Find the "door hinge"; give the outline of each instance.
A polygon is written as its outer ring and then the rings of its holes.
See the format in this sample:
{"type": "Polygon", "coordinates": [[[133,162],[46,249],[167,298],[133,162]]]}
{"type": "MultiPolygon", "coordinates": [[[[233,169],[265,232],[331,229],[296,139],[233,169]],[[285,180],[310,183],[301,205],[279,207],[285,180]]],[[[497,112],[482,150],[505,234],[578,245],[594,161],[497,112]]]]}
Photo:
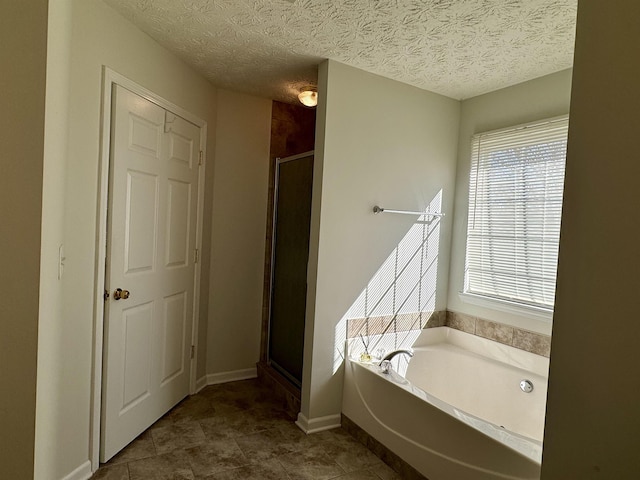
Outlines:
{"type": "Polygon", "coordinates": [[[198,263],[199,257],[199,251],[200,250],[196,249],[194,251],[194,263],[198,263]]]}
{"type": "Polygon", "coordinates": [[[192,345],[191,348],[190,358],[193,359],[194,359],[195,355],[195,345],[192,345]]]}
{"type": "Polygon", "coordinates": [[[199,163],[197,164],[202,165],[203,165],[204,160],[203,156],[203,152],[204,151],[200,150],[199,155],[199,163]]]}

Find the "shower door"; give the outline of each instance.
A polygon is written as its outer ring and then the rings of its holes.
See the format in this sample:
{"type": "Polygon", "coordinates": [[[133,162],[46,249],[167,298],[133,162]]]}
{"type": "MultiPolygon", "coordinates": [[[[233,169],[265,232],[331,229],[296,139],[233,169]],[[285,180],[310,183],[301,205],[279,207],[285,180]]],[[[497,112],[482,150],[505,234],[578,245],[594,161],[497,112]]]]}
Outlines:
{"type": "Polygon", "coordinates": [[[313,170],[313,151],[277,160],[274,209],[273,238],[273,252],[271,274],[271,293],[268,348],[268,363],[296,386],[301,387],[306,303],[307,275],[313,170]]]}

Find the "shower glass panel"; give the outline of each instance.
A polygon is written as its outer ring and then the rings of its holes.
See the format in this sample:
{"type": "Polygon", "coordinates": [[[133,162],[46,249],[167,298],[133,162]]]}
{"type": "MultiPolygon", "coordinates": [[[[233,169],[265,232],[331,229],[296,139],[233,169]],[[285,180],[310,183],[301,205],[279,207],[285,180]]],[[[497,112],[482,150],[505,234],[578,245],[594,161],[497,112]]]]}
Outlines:
{"type": "Polygon", "coordinates": [[[313,170],[313,151],[307,153],[277,160],[274,212],[273,247],[268,353],[268,363],[296,386],[301,387],[306,301],[307,275],[313,170]]]}

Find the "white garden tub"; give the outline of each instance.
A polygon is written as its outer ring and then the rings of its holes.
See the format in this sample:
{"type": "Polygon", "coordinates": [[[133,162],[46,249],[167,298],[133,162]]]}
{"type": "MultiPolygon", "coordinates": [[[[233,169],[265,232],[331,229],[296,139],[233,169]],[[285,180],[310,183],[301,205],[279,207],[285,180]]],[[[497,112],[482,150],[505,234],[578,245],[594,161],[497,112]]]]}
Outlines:
{"type": "Polygon", "coordinates": [[[511,347],[445,327],[424,330],[414,344],[414,356],[409,363],[405,378],[395,373],[383,374],[377,365],[347,360],[343,406],[343,413],[371,435],[431,480],[539,479],[547,384],[548,359],[511,347]],[[522,380],[529,380],[534,390],[527,394],[519,387],[522,380]]]}

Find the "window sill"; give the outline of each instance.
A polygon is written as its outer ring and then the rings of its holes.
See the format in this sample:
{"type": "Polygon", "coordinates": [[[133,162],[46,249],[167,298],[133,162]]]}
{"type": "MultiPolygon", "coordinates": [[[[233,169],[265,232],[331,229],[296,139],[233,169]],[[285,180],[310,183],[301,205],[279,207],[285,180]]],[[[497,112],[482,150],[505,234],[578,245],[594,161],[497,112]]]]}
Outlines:
{"type": "Polygon", "coordinates": [[[528,318],[536,320],[542,320],[550,323],[553,318],[553,311],[548,309],[520,304],[517,303],[466,292],[459,292],[459,298],[466,303],[482,307],[519,315],[528,318]]]}

